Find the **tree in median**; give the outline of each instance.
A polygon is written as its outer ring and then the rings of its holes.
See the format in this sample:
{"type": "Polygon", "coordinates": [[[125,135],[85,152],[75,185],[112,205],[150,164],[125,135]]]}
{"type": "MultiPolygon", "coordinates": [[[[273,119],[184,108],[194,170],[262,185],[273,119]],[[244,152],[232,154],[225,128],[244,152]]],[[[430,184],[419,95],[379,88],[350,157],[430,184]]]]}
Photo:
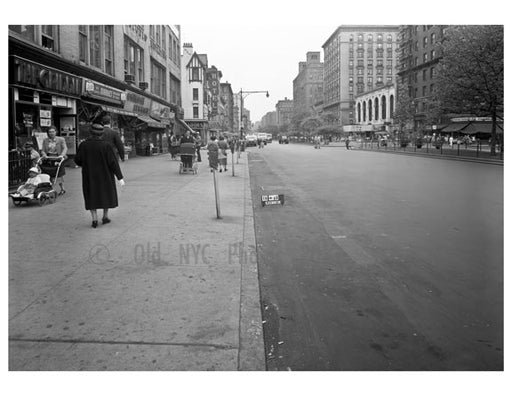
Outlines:
{"type": "Polygon", "coordinates": [[[441,44],[441,48],[443,57],[438,65],[438,73],[436,87],[436,97],[445,113],[474,114],[478,116],[492,116],[491,145],[491,154],[496,156],[497,128],[497,119],[503,115],[504,91],[504,28],[500,25],[467,25],[465,26],[454,26],[448,29],[445,39],[441,44]]]}

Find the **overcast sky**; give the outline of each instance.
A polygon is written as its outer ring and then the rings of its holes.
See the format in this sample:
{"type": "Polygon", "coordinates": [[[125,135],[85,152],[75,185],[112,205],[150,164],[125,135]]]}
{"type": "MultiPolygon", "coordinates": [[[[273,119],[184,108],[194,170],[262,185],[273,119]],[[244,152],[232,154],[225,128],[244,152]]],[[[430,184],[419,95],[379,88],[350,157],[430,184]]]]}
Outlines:
{"type": "Polygon", "coordinates": [[[192,43],[195,51],[199,53],[207,53],[209,66],[215,65],[223,74],[221,82],[230,82],[234,93],[245,91],[269,91],[269,98],[264,94],[258,93],[247,95],[244,105],[251,113],[251,120],[255,122],[260,120],[263,115],[270,111],[274,111],[277,101],[286,98],[293,99],[293,79],[298,75],[298,62],[306,60],[306,51],[319,51],[323,60],[322,46],[338,26],[329,24],[316,26],[286,26],[282,25],[254,26],[242,26],[238,27],[226,26],[207,27],[200,25],[185,24],[181,26],[182,43],[192,43]]]}

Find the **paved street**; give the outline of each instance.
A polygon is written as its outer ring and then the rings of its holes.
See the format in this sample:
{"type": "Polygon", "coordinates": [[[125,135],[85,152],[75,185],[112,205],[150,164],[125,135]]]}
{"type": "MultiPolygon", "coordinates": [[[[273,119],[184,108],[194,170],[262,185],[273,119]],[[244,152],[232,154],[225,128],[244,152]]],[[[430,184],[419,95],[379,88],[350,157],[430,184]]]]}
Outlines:
{"type": "Polygon", "coordinates": [[[9,201],[9,370],[95,370],[133,370],[140,371],[173,370],[265,370],[256,262],[253,258],[255,245],[246,156],[236,166],[236,177],[223,173],[219,175],[222,220],[216,218],[212,176],[205,162],[200,163],[198,175],[178,175],[178,161],[171,161],[169,155],[131,159],[121,165],[127,185],[120,190],[120,207],[111,211],[112,223],[92,230],[90,215],[84,208],[80,180],[80,169],[68,169],[65,177],[67,193],[53,205],[13,207],[9,201]]]}
{"type": "Polygon", "coordinates": [[[446,160],[326,147],[316,150],[310,145],[281,145],[273,143],[262,149],[251,148],[249,158],[255,220],[267,363],[268,370],[503,370],[503,166],[446,160]],[[261,194],[285,194],[285,206],[260,207],[261,194]]]}

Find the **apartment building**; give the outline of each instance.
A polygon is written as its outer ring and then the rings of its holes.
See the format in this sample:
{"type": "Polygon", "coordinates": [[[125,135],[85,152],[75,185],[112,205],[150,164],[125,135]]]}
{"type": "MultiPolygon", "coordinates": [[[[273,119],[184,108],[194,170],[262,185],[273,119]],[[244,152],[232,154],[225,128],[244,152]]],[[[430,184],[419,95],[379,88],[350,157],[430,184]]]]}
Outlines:
{"type": "Polygon", "coordinates": [[[323,113],[333,113],[336,125],[351,125],[356,123],[355,100],[356,96],[390,84],[394,85],[397,66],[397,46],[398,26],[386,25],[345,25],[338,27],[322,46],[324,51],[323,98],[323,113]]]}
{"type": "Polygon", "coordinates": [[[323,99],[323,64],[320,60],[320,52],[307,52],[305,62],[299,62],[299,71],[297,76],[293,81],[293,92],[294,114],[315,114],[315,104],[323,99]]]}
{"type": "Polygon", "coordinates": [[[411,121],[411,127],[415,130],[421,130],[432,127],[424,124],[428,118],[429,106],[429,102],[434,92],[436,81],[436,67],[442,56],[439,45],[446,33],[447,25],[402,25],[399,29],[399,52],[398,89],[404,90],[410,102],[414,104],[414,115],[411,121]]]}

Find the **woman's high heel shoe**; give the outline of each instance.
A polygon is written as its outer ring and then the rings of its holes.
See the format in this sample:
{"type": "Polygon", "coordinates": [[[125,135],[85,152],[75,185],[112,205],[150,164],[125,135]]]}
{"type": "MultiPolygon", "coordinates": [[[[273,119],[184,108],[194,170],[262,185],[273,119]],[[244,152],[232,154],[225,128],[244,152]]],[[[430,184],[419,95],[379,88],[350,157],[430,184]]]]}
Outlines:
{"type": "Polygon", "coordinates": [[[98,222],[99,221],[95,220],[93,221],[92,222],[92,226],[93,228],[97,228],[98,222]]]}

